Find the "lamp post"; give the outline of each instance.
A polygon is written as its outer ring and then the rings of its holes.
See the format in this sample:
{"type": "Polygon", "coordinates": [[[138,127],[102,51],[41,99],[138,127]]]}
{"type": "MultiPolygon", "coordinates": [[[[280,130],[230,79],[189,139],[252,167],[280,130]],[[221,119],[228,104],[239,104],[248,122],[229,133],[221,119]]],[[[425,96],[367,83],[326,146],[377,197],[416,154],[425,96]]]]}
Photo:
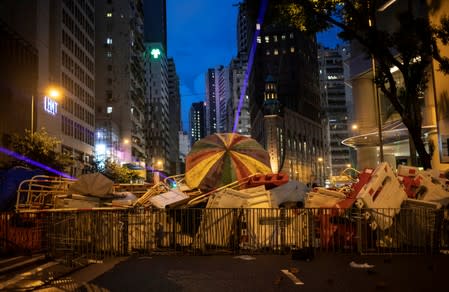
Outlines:
{"type": "Polygon", "coordinates": [[[34,101],[35,103],[34,98],[34,94],[32,94],[31,97],[31,128],[30,126],[31,134],[35,133],[34,132],[34,101]]]}

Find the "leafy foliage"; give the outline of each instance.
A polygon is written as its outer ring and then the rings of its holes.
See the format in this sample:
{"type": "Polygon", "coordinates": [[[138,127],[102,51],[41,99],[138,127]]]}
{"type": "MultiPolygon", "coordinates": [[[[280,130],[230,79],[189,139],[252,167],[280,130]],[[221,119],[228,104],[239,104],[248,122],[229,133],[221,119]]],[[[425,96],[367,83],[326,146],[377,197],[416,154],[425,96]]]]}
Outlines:
{"type": "Polygon", "coordinates": [[[115,162],[108,159],[105,161],[101,161],[94,159],[93,166],[90,172],[99,172],[106,176],[110,179],[116,183],[130,183],[134,181],[139,181],[143,179],[134,171],[124,166],[119,165],[115,162]]]}
{"type": "MultiPolygon", "coordinates": [[[[64,171],[65,167],[69,166],[73,161],[69,155],[56,152],[57,148],[61,141],[50,135],[46,132],[45,128],[41,128],[40,130],[33,133],[29,130],[25,130],[25,134],[22,136],[15,134],[11,137],[10,146],[16,152],[26,157],[50,167],[59,171],[64,171]]],[[[14,160],[13,165],[20,165],[32,168],[35,167],[23,161],[19,160],[14,160]]]]}

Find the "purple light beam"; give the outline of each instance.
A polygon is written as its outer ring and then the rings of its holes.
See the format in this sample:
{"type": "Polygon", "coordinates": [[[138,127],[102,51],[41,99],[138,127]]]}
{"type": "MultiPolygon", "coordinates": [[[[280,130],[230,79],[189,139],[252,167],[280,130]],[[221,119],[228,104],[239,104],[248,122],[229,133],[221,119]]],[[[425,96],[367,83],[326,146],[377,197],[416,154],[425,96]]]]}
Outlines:
{"type": "Polygon", "coordinates": [[[269,0],[261,0],[261,4],[257,20],[257,24],[259,25],[258,30],[257,27],[253,38],[251,47],[249,55],[248,64],[246,69],[245,74],[243,85],[241,89],[239,101],[234,123],[233,132],[234,134],[237,130],[237,128],[243,103],[243,101],[248,84],[249,77],[252,67],[257,46],[257,38],[260,34],[261,25],[262,25],[267,6],[269,0]]]}
{"type": "Polygon", "coordinates": [[[13,151],[6,148],[0,147],[0,152],[1,152],[15,158],[23,161],[29,164],[40,168],[63,177],[71,179],[77,179],[64,172],[61,172],[43,164],[33,160],[23,155],[17,153],[13,151]]]}

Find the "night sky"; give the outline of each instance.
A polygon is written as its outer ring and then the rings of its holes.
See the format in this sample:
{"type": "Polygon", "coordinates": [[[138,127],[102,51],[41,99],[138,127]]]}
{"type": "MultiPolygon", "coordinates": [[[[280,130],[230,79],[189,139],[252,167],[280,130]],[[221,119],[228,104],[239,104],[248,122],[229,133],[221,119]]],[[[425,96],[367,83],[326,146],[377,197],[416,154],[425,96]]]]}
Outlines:
{"type": "MultiPolygon", "coordinates": [[[[205,96],[205,73],[207,69],[222,65],[226,66],[236,54],[236,23],[238,8],[233,6],[239,0],[222,0],[218,1],[204,0],[190,0],[186,1],[172,0],[167,0],[167,12],[168,56],[174,58],[180,81],[182,121],[184,130],[188,130],[188,113],[192,102],[203,101],[205,96]]],[[[335,30],[318,35],[318,41],[328,47],[333,47],[338,43],[335,30]]]]}

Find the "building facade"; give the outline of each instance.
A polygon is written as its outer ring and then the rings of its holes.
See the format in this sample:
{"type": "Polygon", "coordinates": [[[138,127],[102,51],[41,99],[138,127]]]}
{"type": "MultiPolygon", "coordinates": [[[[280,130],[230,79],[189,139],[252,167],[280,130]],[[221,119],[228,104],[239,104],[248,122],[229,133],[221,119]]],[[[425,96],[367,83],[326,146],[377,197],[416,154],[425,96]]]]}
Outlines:
{"type": "MultiPolygon", "coordinates": [[[[270,24],[270,20],[266,19],[262,25],[254,19],[249,19],[249,26],[260,31],[256,39],[257,47],[249,83],[248,92],[250,106],[251,128],[252,137],[264,146],[271,145],[279,145],[269,151],[272,162],[272,170],[285,172],[293,179],[302,181],[306,183],[316,183],[323,184],[325,179],[323,159],[325,152],[324,144],[317,58],[317,46],[315,37],[303,34],[293,28],[270,24]],[[279,110],[275,119],[266,114],[267,106],[271,107],[271,102],[266,104],[266,94],[275,95],[279,110]],[[268,84],[274,84],[275,92],[266,92],[268,84]]],[[[248,44],[253,40],[251,34],[248,44]]],[[[274,90],[271,86],[269,90],[274,90]]]]}
{"type": "Polygon", "coordinates": [[[75,160],[67,171],[73,176],[79,176],[92,161],[94,143],[95,103],[95,23],[94,6],[92,1],[86,1],[82,3],[71,1],[31,1],[24,3],[16,1],[3,1],[0,14],[2,21],[11,32],[15,32],[19,36],[18,40],[23,39],[23,44],[27,43],[37,51],[37,72],[32,67],[30,73],[34,75],[29,82],[33,83],[37,80],[36,86],[30,84],[24,89],[26,93],[21,93],[33,97],[25,111],[29,114],[30,129],[33,131],[45,128],[49,135],[58,138],[61,142],[61,148],[57,150],[68,154],[75,160]],[[50,97],[47,93],[49,86],[58,88],[59,95],[58,99],[50,97]]]}
{"type": "Polygon", "coordinates": [[[343,144],[342,141],[351,135],[351,114],[350,109],[352,105],[352,97],[350,89],[348,85],[349,69],[346,62],[350,56],[350,50],[349,46],[338,46],[334,49],[320,47],[318,51],[318,57],[320,77],[320,83],[321,99],[326,118],[324,119],[327,139],[325,139],[325,145],[329,145],[328,155],[324,155],[323,162],[330,169],[329,175],[334,176],[340,175],[345,169],[354,165],[350,152],[351,148],[343,144]]]}
{"type": "Polygon", "coordinates": [[[207,72],[205,77],[206,95],[205,99],[206,105],[206,111],[205,115],[206,123],[206,135],[210,135],[217,132],[217,110],[216,112],[217,106],[217,89],[216,91],[217,83],[217,79],[216,70],[213,68],[209,68],[207,72]]]}
{"type": "Polygon", "coordinates": [[[247,55],[243,53],[232,59],[230,65],[230,84],[231,90],[227,105],[227,121],[226,131],[230,133],[234,131],[242,135],[250,136],[250,130],[251,126],[249,110],[249,98],[246,92],[247,84],[245,84],[245,78],[247,70],[247,55]]]}
{"type": "MultiPolygon", "coordinates": [[[[38,78],[38,52],[36,48],[32,43],[28,41],[13,28],[14,23],[10,20],[8,25],[3,19],[4,15],[0,15],[0,54],[2,57],[0,59],[0,91],[1,100],[0,113],[0,146],[4,148],[9,148],[9,143],[11,136],[15,134],[24,135],[24,129],[30,130],[33,117],[31,107],[33,96],[37,90],[38,78]]],[[[9,162],[9,157],[1,153],[0,158],[1,163],[9,162]]]]}
{"type": "Polygon", "coordinates": [[[190,126],[190,135],[191,139],[190,144],[193,145],[197,141],[203,138],[207,135],[206,128],[206,107],[205,102],[197,102],[192,104],[190,110],[189,118],[190,126]]]}
{"type": "MultiPolygon", "coordinates": [[[[169,106],[170,102],[169,90],[168,65],[168,60],[161,43],[145,43],[146,50],[145,57],[146,79],[148,83],[146,95],[146,110],[147,114],[146,119],[147,127],[146,138],[148,142],[147,153],[147,163],[150,168],[169,173],[170,169],[170,123],[170,110],[169,106]]],[[[179,129],[173,129],[175,132],[179,129]]]]}
{"type": "Polygon", "coordinates": [[[178,174],[180,173],[179,154],[180,151],[179,146],[180,145],[179,138],[179,132],[181,129],[181,106],[179,84],[179,78],[177,74],[176,69],[175,63],[173,58],[168,58],[168,78],[169,100],[169,114],[170,118],[169,120],[170,124],[169,129],[170,140],[169,145],[169,153],[168,157],[170,165],[169,173],[178,174]]]}
{"type": "Polygon", "coordinates": [[[145,94],[146,86],[144,62],[142,56],[144,51],[143,34],[143,9],[141,0],[134,0],[130,1],[96,1],[96,57],[96,118],[95,153],[98,161],[110,160],[120,164],[132,164],[145,167],[146,150],[145,129],[145,94]]]}

